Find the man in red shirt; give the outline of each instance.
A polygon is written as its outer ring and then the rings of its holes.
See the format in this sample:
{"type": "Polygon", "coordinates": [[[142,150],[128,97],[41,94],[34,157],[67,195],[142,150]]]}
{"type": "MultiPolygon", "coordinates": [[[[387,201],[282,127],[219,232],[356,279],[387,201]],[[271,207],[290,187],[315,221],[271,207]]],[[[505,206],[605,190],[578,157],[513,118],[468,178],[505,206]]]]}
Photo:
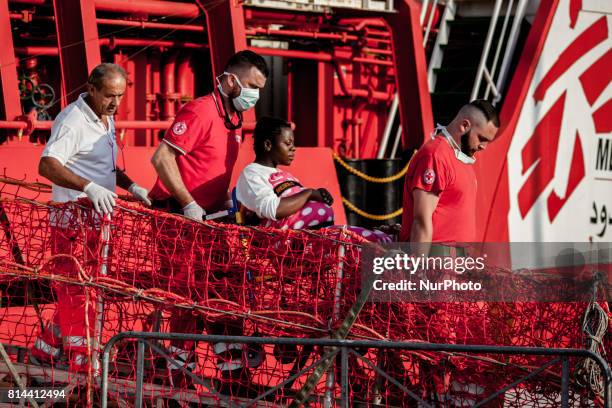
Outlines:
{"type": "Polygon", "coordinates": [[[254,107],[259,97],[259,90],[265,86],[269,72],[264,59],[254,52],[246,50],[237,53],[230,58],[223,73],[216,78],[218,88],[212,93],[186,104],[178,113],[172,125],[154,154],[151,161],[158,175],[158,179],[149,195],[156,202],[158,207],[165,207],[175,212],[180,212],[187,217],[199,221],[208,212],[219,210],[225,203],[231,176],[241,141],[242,112],[254,107]]]}
{"type": "MultiPolygon", "coordinates": [[[[265,60],[254,52],[246,50],[237,53],[230,58],[223,73],[216,78],[217,86],[216,90],[185,105],[177,114],[175,120],[151,159],[159,178],[150,193],[154,207],[181,214],[195,221],[202,221],[206,213],[221,210],[226,204],[231,176],[242,140],[242,112],[254,107],[259,98],[259,92],[265,85],[269,72],[265,60]]],[[[162,220],[154,226],[161,267],[157,278],[164,282],[161,286],[188,298],[198,291],[191,285],[202,280],[199,271],[206,260],[192,258],[198,254],[192,248],[193,238],[184,224],[173,226],[162,220]]],[[[174,386],[183,387],[192,383],[186,372],[196,368],[194,342],[172,341],[169,350],[173,361],[168,361],[168,366],[174,386]]],[[[243,355],[242,344],[214,343],[214,351],[218,358],[217,365],[223,379],[233,380],[248,378],[248,368],[242,363],[243,355]]],[[[170,332],[195,333],[202,332],[201,319],[190,312],[176,309],[170,318],[170,332]]],[[[214,334],[242,334],[242,322],[222,319],[209,326],[207,332],[214,334]]]]}
{"type": "MultiPolygon", "coordinates": [[[[451,244],[475,242],[476,236],[476,205],[477,181],[473,166],[477,152],[485,150],[488,144],[494,140],[500,125],[499,118],[493,106],[487,100],[475,100],[461,108],[456,116],[447,127],[437,126],[430,140],[423,145],[412,159],[405,179],[403,213],[400,241],[423,244],[412,248],[415,254],[428,254],[432,256],[462,256],[462,248],[453,248],[451,244]],[[430,248],[431,243],[443,244],[430,248]]],[[[447,400],[460,406],[464,403],[472,403],[482,397],[483,389],[475,384],[465,384],[450,378],[448,372],[441,368],[423,362],[420,368],[423,377],[432,387],[429,401],[437,404],[447,400]],[[463,390],[464,394],[449,391],[448,384],[451,380],[454,389],[463,390]]],[[[420,322],[424,325],[433,323],[448,330],[439,336],[448,344],[455,340],[457,323],[446,311],[448,303],[431,303],[422,307],[427,323],[420,322]]]]}
{"type": "Polygon", "coordinates": [[[486,100],[475,100],[461,108],[449,125],[445,127],[438,125],[431,139],[422,146],[412,159],[405,180],[402,226],[399,237],[402,242],[443,243],[474,242],[476,233],[476,204],[477,182],[475,173],[472,165],[475,161],[477,152],[485,150],[488,144],[494,140],[500,124],[498,115],[493,106],[486,100]]]}

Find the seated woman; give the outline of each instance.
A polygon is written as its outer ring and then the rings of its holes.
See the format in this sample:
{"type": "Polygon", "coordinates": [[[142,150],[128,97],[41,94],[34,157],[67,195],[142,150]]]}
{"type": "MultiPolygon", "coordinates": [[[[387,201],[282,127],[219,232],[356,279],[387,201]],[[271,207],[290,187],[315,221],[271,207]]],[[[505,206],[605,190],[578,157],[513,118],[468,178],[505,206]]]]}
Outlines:
{"type": "MultiPolygon", "coordinates": [[[[289,123],[279,118],[264,117],[258,121],[254,133],[255,161],[244,168],[238,180],[236,190],[238,202],[262,219],[261,225],[282,229],[320,228],[334,225],[334,215],[332,207],[333,199],[330,193],[324,188],[304,188],[297,178],[288,172],[278,169],[278,165],[290,166],[295,156],[294,134],[289,123]]],[[[348,229],[373,242],[391,242],[391,237],[380,231],[372,231],[359,227],[347,226],[348,229]]]]}

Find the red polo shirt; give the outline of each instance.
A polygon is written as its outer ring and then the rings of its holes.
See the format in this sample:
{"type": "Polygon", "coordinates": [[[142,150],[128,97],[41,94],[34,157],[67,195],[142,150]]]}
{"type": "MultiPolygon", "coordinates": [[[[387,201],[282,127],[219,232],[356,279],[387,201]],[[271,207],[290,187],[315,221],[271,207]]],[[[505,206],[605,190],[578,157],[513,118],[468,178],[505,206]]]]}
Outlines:
{"type": "Polygon", "coordinates": [[[475,214],[477,183],[473,165],[462,163],[456,158],[454,150],[443,136],[439,136],[427,142],[421,147],[412,160],[405,179],[402,224],[402,228],[400,232],[400,241],[409,242],[413,218],[413,189],[419,189],[437,194],[439,198],[438,204],[432,216],[433,228],[432,242],[437,243],[473,242],[475,238],[475,214]]]}
{"type": "MultiPolygon", "coordinates": [[[[178,151],[177,164],[182,179],[186,187],[196,202],[208,212],[215,211],[223,208],[230,182],[232,171],[237,158],[240,145],[242,138],[240,129],[233,131],[228,130],[224,124],[222,100],[215,92],[192,101],[185,105],[178,113],[171,127],[166,133],[163,141],[178,151]]],[[[156,200],[162,200],[170,198],[170,194],[159,178],[150,192],[150,197],[156,200]]]]}

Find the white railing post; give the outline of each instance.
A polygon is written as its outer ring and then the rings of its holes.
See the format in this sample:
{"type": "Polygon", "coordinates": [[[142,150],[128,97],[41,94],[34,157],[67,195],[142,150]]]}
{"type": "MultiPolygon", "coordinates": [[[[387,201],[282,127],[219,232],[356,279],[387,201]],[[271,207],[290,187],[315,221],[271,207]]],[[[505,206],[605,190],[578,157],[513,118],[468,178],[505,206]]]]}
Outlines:
{"type": "Polygon", "coordinates": [[[516,45],[521,24],[524,16],[527,3],[527,0],[519,0],[519,2],[516,9],[512,26],[509,36],[498,78],[497,79],[496,87],[499,95],[494,99],[493,104],[495,105],[501,99],[501,95],[504,90],[506,80],[516,45]]]}
{"type": "Polygon", "coordinates": [[[487,35],[478,68],[475,81],[470,98],[471,101],[477,98],[485,67],[491,45],[500,10],[501,8],[502,0],[496,0],[487,35]]]}

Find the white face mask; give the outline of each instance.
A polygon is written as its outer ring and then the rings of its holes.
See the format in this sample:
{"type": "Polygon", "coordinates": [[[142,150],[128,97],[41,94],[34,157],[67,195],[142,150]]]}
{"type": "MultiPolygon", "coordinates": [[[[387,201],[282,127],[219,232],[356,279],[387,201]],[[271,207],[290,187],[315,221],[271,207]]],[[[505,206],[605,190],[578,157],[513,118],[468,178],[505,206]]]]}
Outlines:
{"type": "Polygon", "coordinates": [[[455,153],[456,158],[460,161],[465,164],[474,164],[476,160],[474,157],[471,157],[463,152],[460,147],[444,126],[437,124],[437,125],[434,131],[431,136],[433,140],[440,130],[444,136],[447,140],[453,149],[455,153]]]}
{"type": "MultiPolygon", "coordinates": [[[[257,102],[259,98],[259,89],[246,88],[242,85],[240,81],[236,75],[228,72],[224,72],[219,76],[226,75],[232,75],[236,80],[238,84],[241,89],[240,94],[236,97],[232,99],[232,102],[237,111],[243,112],[254,107],[257,102]]],[[[216,79],[218,83],[217,87],[220,93],[225,97],[229,97],[223,90],[218,76],[216,79]]]]}

